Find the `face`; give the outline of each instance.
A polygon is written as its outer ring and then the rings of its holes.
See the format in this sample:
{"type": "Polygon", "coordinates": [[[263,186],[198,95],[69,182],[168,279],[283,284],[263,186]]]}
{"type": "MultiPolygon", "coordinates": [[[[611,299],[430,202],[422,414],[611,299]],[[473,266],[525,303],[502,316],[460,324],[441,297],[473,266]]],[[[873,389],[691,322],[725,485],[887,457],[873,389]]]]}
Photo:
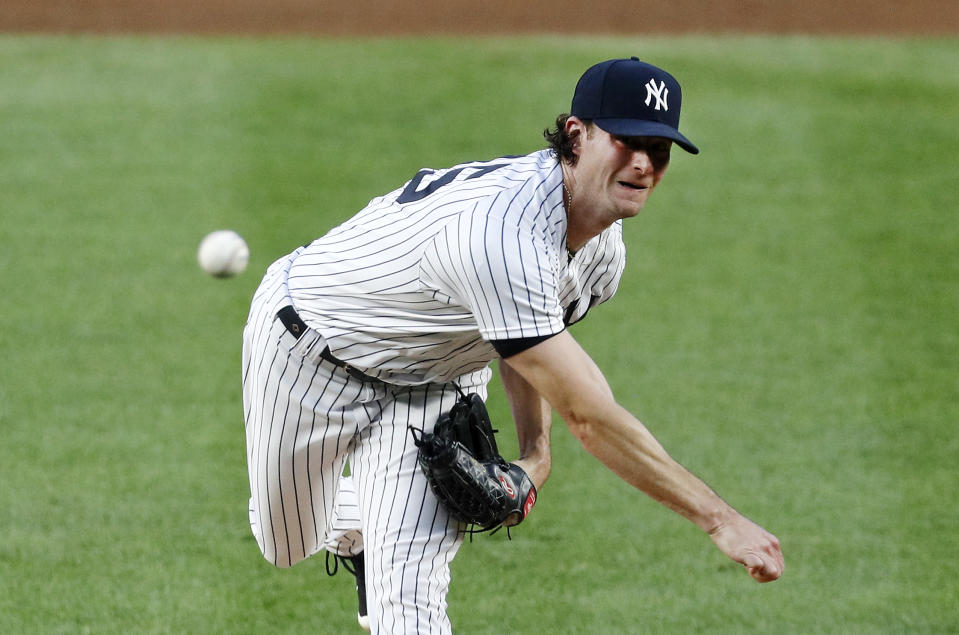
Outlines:
{"type": "Polygon", "coordinates": [[[577,161],[570,169],[574,202],[573,209],[589,210],[597,222],[609,224],[617,220],[636,216],[643,208],[649,196],[665,174],[669,163],[672,140],[660,137],[624,137],[612,135],[594,125],[588,127],[579,119],[571,116],[567,123],[567,132],[579,129],[579,136],[576,148],[577,161]]]}

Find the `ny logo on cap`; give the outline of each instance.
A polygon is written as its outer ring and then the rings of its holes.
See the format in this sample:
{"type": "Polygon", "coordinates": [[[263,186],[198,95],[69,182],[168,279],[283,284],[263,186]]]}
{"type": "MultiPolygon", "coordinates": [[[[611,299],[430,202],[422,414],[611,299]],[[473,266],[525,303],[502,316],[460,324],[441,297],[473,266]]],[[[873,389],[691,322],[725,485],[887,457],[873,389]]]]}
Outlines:
{"type": "Polygon", "coordinates": [[[658,87],[653,77],[645,86],[647,93],[645,101],[645,105],[649,106],[652,98],[656,100],[654,108],[659,111],[661,106],[663,111],[668,111],[668,107],[667,100],[669,91],[665,84],[664,79],[658,87]]]}

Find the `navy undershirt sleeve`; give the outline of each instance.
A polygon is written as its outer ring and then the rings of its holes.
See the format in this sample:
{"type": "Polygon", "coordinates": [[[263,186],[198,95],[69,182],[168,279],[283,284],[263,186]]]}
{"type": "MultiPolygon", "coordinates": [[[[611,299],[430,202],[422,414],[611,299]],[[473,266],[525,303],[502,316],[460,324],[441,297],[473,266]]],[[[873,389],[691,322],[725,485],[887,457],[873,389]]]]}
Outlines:
{"type": "Polygon", "coordinates": [[[557,333],[547,335],[524,338],[517,338],[498,340],[490,340],[490,343],[501,357],[505,359],[522,352],[558,334],[557,333]]]}

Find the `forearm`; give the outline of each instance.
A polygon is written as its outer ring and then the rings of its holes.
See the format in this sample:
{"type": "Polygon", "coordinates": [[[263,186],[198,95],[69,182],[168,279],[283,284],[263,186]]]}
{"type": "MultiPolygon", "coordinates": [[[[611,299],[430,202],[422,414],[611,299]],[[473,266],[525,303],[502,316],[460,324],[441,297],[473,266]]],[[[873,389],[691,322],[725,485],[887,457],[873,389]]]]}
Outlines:
{"type": "Polygon", "coordinates": [[[707,533],[713,531],[737,513],[707,485],[673,459],[639,420],[617,404],[611,402],[608,408],[595,414],[586,421],[578,421],[572,416],[571,430],[586,449],[621,478],[657,501],[693,522],[707,533]]]}
{"type": "Polygon", "coordinates": [[[524,467],[538,489],[547,479],[551,469],[550,436],[552,420],[552,410],[548,402],[517,372],[505,363],[500,363],[499,368],[501,379],[507,395],[516,429],[519,451],[519,460],[515,462],[524,467]]]}
{"type": "Polygon", "coordinates": [[[767,582],[778,578],[784,570],[784,561],[778,539],[734,510],[703,482],[672,459],[666,451],[638,419],[617,404],[600,370],[569,334],[564,332],[510,358],[508,363],[555,408],[585,448],[619,476],[654,499],[695,523],[709,534],[714,543],[729,557],[745,566],[753,578],[760,582],[767,582]]]}
{"type": "Polygon", "coordinates": [[[671,458],[662,446],[636,417],[617,404],[600,370],[568,334],[561,334],[528,351],[508,360],[516,374],[520,374],[547,398],[585,448],[621,478],[659,502],[687,518],[709,533],[734,511],[704,483],[671,458]]]}

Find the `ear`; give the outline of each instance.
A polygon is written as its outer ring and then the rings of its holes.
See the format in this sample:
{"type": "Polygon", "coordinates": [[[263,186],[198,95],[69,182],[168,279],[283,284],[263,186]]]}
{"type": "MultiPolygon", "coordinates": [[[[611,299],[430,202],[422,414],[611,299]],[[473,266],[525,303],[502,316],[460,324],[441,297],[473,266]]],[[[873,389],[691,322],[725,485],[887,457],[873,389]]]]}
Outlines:
{"type": "Polygon", "coordinates": [[[580,152],[581,140],[587,135],[587,126],[580,118],[573,116],[569,116],[566,121],[565,126],[565,131],[572,145],[574,154],[578,156],[580,152]]]}

